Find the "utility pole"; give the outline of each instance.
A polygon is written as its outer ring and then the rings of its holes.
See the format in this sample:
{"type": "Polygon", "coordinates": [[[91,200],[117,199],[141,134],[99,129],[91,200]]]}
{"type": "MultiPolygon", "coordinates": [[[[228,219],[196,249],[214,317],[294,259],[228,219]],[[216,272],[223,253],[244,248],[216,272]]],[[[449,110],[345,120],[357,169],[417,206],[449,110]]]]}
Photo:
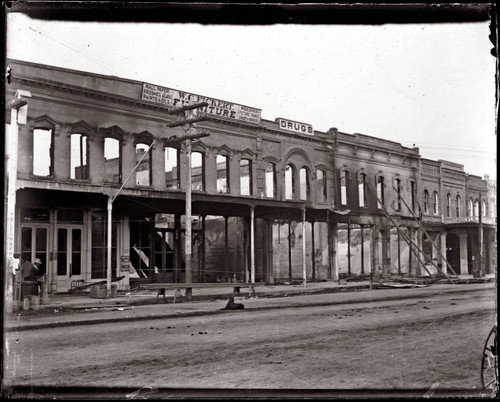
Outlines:
{"type": "Polygon", "coordinates": [[[483,277],[484,273],[484,265],[483,267],[484,262],[483,247],[484,249],[483,228],[483,222],[482,217],[483,213],[482,208],[482,193],[480,190],[479,195],[479,265],[477,275],[479,278],[483,277]]]}
{"type": "MultiPolygon", "coordinates": [[[[197,117],[197,109],[207,106],[207,102],[200,103],[189,105],[167,112],[167,114],[183,114],[185,119],[172,123],[166,125],[171,128],[181,126],[188,126],[188,135],[180,137],[173,136],[165,141],[165,145],[171,143],[177,143],[182,141],[186,141],[185,145],[187,161],[187,177],[185,203],[186,228],[185,251],[185,280],[186,284],[192,283],[192,269],[191,265],[192,255],[192,213],[191,209],[192,199],[192,185],[191,156],[192,140],[211,135],[206,132],[196,133],[194,129],[196,123],[208,119],[204,116],[197,117]]],[[[186,300],[192,300],[192,288],[186,288],[186,300]]]]}

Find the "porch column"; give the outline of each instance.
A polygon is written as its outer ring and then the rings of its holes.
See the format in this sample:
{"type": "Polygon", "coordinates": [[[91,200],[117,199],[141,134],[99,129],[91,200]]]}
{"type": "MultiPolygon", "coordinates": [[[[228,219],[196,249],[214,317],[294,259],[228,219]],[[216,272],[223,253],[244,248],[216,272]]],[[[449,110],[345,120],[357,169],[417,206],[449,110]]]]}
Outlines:
{"type": "Polygon", "coordinates": [[[254,210],[254,206],[251,206],[250,209],[250,281],[251,283],[255,283],[255,248],[254,229],[255,223],[254,210]]]}
{"type": "Polygon", "coordinates": [[[379,231],[377,226],[371,226],[371,240],[370,244],[371,250],[371,275],[375,275],[378,271],[378,261],[379,257],[378,248],[378,235],[379,231]]]}
{"type": "Polygon", "coordinates": [[[339,280],[338,257],[338,228],[337,223],[332,223],[329,232],[330,238],[329,242],[329,246],[331,247],[329,255],[330,271],[330,279],[337,281],[339,280]]]}
{"type": "Polygon", "coordinates": [[[306,286],[306,280],[307,282],[306,274],[307,276],[306,267],[306,245],[305,240],[306,242],[305,236],[306,238],[305,230],[306,214],[305,207],[302,211],[302,256],[303,276],[303,285],[306,286]]]}
{"type": "Polygon", "coordinates": [[[441,269],[444,274],[447,274],[447,270],[446,249],[446,234],[447,233],[444,232],[440,233],[440,259],[441,269]]]}
{"type": "Polygon", "coordinates": [[[390,273],[391,265],[390,242],[390,231],[387,227],[382,233],[382,267],[383,275],[387,275],[390,273]]]}
{"type": "Polygon", "coordinates": [[[467,239],[467,233],[460,233],[459,235],[460,253],[460,274],[463,275],[467,275],[468,273],[468,260],[467,239]]]}
{"type": "Polygon", "coordinates": [[[314,219],[311,224],[311,240],[312,246],[311,244],[312,253],[311,251],[312,265],[312,281],[316,281],[316,256],[314,228],[315,224],[314,219]]]}

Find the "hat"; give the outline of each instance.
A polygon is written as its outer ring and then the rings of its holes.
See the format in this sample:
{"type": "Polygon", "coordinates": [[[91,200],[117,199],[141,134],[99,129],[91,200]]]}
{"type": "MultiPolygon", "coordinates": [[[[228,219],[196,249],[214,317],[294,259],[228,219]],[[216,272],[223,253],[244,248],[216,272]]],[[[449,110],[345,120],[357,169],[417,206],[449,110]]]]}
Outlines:
{"type": "Polygon", "coordinates": [[[41,259],[37,258],[35,258],[33,262],[35,264],[42,264],[42,263],[41,259]]]}

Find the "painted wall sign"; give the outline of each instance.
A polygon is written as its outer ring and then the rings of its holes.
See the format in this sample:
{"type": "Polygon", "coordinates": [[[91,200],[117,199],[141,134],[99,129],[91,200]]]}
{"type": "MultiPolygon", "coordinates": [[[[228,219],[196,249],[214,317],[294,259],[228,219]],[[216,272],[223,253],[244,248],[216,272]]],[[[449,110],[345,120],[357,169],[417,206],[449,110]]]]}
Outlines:
{"type": "Polygon", "coordinates": [[[312,125],[298,122],[281,118],[277,118],[276,121],[278,123],[280,128],[298,133],[312,135],[314,135],[314,131],[312,125]]]}
{"type": "Polygon", "coordinates": [[[208,106],[197,110],[199,110],[213,116],[260,124],[261,116],[261,110],[254,108],[220,100],[190,93],[147,83],[143,83],[142,96],[142,100],[149,101],[171,106],[181,107],[193,103],[207,102],[208,106]]]}

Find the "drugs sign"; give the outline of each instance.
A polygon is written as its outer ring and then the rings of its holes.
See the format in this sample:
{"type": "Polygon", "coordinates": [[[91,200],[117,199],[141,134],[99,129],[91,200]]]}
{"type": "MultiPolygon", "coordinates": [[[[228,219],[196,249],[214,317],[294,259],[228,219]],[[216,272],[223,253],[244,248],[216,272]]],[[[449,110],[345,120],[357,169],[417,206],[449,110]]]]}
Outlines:
{"type": "Polygon", "coordinates": [[[276,119],[276,121],[279,125],[280,128],[302,134],[314,135],[314,131],[312,125],[298,122],[281,118],[276,119]]]}

